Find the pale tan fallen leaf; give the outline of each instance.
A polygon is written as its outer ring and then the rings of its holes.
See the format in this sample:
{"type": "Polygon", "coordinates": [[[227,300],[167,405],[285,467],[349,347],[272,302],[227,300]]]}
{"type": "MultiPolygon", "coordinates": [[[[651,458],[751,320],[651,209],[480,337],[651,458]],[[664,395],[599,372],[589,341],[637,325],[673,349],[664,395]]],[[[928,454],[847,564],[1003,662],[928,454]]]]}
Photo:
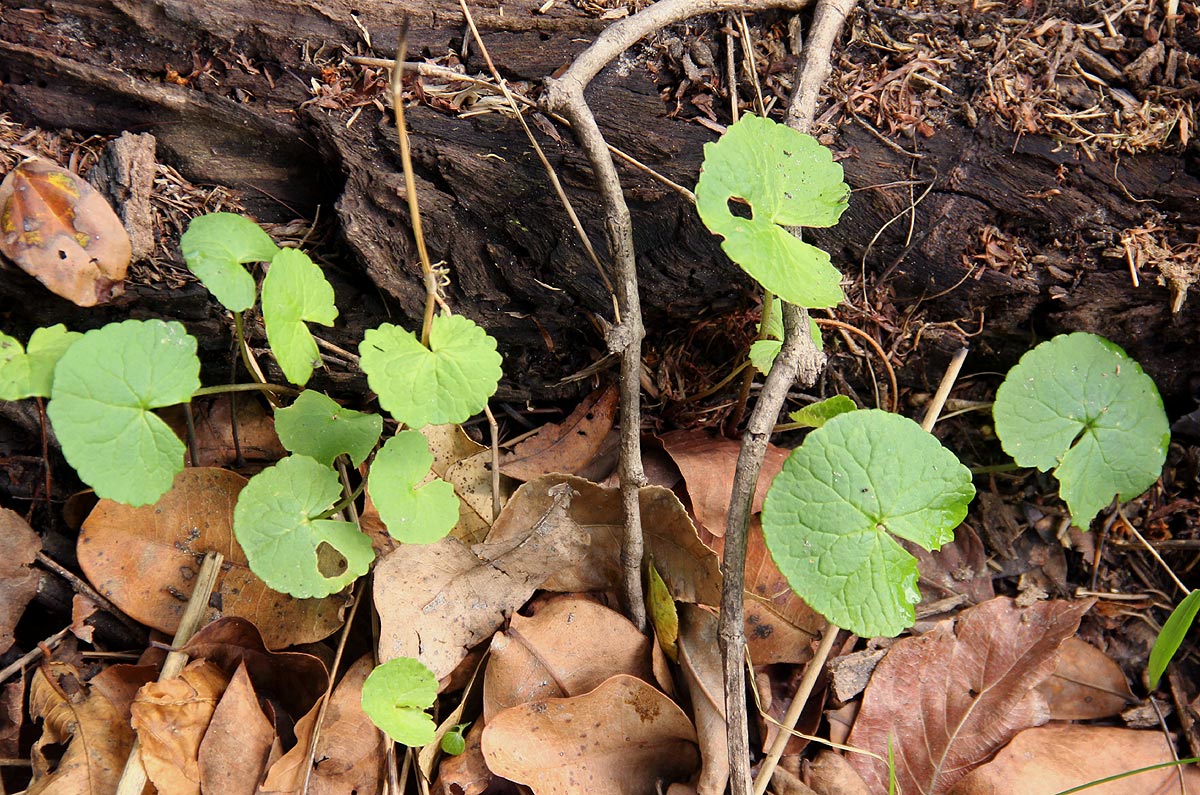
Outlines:
{"type": "MultiPolygon", "coordinates": [[[[1171,747],[1160,732],[1084,725],[1049,725],[1022,731],[990,762],[978,768],[954,787],[950,795],[1052,795],[1089,782],[1148,766],[1172,761],[1171,747]]],[[[1087,789],[1085,795],[1175,795],[1181,791],[1181,772],[1188,792],[1200,792],[1200,770],[1193,766],[1158,769],[1087,789]]]]}
{"type": "Polygon", "coordinates": [[[199,748],[198,759],[201,791],[205,793],[220,793],[224,795],[254,795],[265,771],[269,754],[276,737],[275,730],[260,707],[257,695],[245,666],[239,664],[216,708],[199,748]]]}
{"type": "Polygon", "coordinates": [[[84,522],[77,547],[80,566],[95,588],[136,620],[169,634],[176,631],[205,551],[216,550],[225,554],[225,561],[206,615],[207,622],[225,616],[242,616],[259,626],[269,647],[276,648],[321,640],[341,627],[341,613],[348,600],[343,596],[302,600],[272,590],[251,572],[244,553],[232,533],[233,508],[246,479],[224,469],[189,467],[177,476],[173,488],[155,504],[136,508],[102,499],[84,522]]]}
{"type": "Polygon", "coordinates": [[[717,615],[699,606],[685,603],[680,606],[679,665],[692,704],[702,761],[701,771],[696,787],[697,795],[723,795],[728,782],[729,768],[723,670],[717,635],[717,615]]]}
{"type": "Polygon", "coordinates": [[[514,615],[508,629],[493,636],[483,687],[483,712],[485,723],[504,709],[531,701],[580,695],[593,689],[614,675],[627,674],[649,682],[654,680],[651,665],[651,639],[640,632],[622,615],[593,601],[569,596],[559,596],[542,605],[532,617],[514,615]]]}
{"type": "MultiPolygon", "coordinates": [[[[740,450],[741,441],[714,436],[704,431],[681,430],[668,433],[659,437],[664,448],[681,471],[697,522],[714,536],[724,536],[734,475],[740,450]]],[[[759,513],[768,488],[789,454],[789,450],[768,444],[752,503],[752,513],[759,513]]]]}
{"type": "Polygon", "coordinates": [[[73,635],[84,642],[92,643],[95,628],[85,622],[98,611],[99,607],[96,603],[86,596],[81,594],[75,594],[72,598],[72,619],[69,627],[73,635]]]}
{"type": "Polygon", "coordinates": [[[613,425],[618,401],[616,386],[609,385],[588,395],[562,423],[546,423],[532,436],[516,445],[501,460],[502,472],[507,476],[526,481],[551,473],[575,474],[590,463],[600,450],[606,436],[613,425]]]}
{"type": "Polygon", "coordinates": [[[0,251],[54,293],[80,306],[89,307],[107,301],[123,292],[123,282],[133,252],[129,236],[116,214],[101,195],[79,176],[44,159],[31,158],[17,165],[0,184],[0,251]]]}
{"type": "Polygon", "coordinates": [[[672,782],[688,780],[699,764],[695,729],[681,709],[657,689],[637,678],[622,675],[611,678],[594,690],[581,696],[533,702],[503,711],[483,730],[482,749],[489,768],[498,775],[528,786],[538,795],[656,795],[672,782]]]}
{"type": "Polygon", "coordinates": [[[188,664],[177,678],[145,684],[131,706],[132,725],[138,737],[142,762],[149,779],[160,792],[168,792],[174,795],[200,795],[199,749],[217,704],[228,683],[228,679],[218,666],[205,660],[195,660],[188,664]]]}
{"type": "Polygon", "coordinates": [[[400,656],[418,658],[441,679],[451,674],[472,648],[490,637],[554,572],[577,564],[588,551],[588,535],[567,515],[574,495],[569,486],[549,485],[539,480],[525,485],[514,494],[495,524],[509,529],[504,541],[477,546],[473,551],[452,537],[427,545],[403,545],[377,563],[374,578],[374,596],[381,623],[379,655],[381,662],[400,656]]]}
{"type": "Polygon", "coordinates": [[[42,733],[32,749],[33,777],[26,795],[109,795],[114,792],[133,743],[134,733],[129,722],[129,701],[115,701],[104,689],[95,685],[107,672],[102,672],[87,685],[83,684],[78,670],[68,663],[49,661],[37,669],[30,678],[29,711],[33,720],[42,722],[42,733]],[[56,753],[48,754],[56,746],[66,747],[55,765],[56,753]]]}
{"type": "Polygon", "coordinates": [[[1047,702],[1051,720],[1085,720],[1112,717],[1121,713],[1135,698],[1120,666],[1106,654],[1082,639],[1073,637],[1067,639],[1060,648],[1056,670],[1038,688],[1047,702]]]}
{"type": "Polygon", "coordinates": [[[807,784],[819,795],[871,795],[871,791],[861,777],[841,755],[829,750],[822,750],[810,766],[808,772],[807,784]]]}
{"type": "MultiPolygon", "coordinates": [[[[1016,733],[1049,720],[1048,707],[1036,687],[1055,671],[1059,646],[1076,632],[1080,619],[1093,602],[1042,601],[1022,609],[1011,598],[999,597],[967,610],[918,637],[897,640],[874,671],[848,744],[887,758],[889,737],[895,753],[897,781],[906,795],[943,795],[972,769],[986,761],[1016,733]]],[[[856,753],[848,760],[874,792],[887,791],[887,765],[877,759],[856,753]]]]}
{"type": "Polygon", "coordinates": [[[0,507],[0,654],[8,650],[14,642],[13,632],[27,605],[36,594],[39,576],[33,565],[42,547],[40,536],[16,512],[0,507]]]}
{"type": "MultiPolygon", "coordinates": [[[[420,429],[427,440],[434,459],[431,472],[451,484],[460,500],[460,518],[451,535],[469,544],[478,543],[485,538],[493,522],[491,449],[475,442],[458,425],[430,426],[420,429]]],[[[501,478],[501,502],[507,501],[512,491],[512,480],[501,478]]]]}
{"type": "MultiPolygon", "coordinates": [[[[580,592],[616,588],[620,582],[620,550],[624,524],[619,489],[602,487],[580,478],[552,474],[529,482],[516,493],[528,492],[528,512],[545,511],[549,507],[548,487],[563,483],[577,493],[570,506],[569,517],[591,535],[586,557],[572,566],[564,566],[541,586],[549,591],[580,592]]],[[[640,491],[641,514],[647,555],[652,556],[656,567],[675,600],[716,606],[720,599],[720,578],[718,561],[714,553],[699,540],[694,525],[673,493],[663,487],[647,486],[640,491]]],[[[509,543],[520,536],[523,522],[498,521],[488,539],[488,543],[509,543]]]]}
{"type": "Polygon", "coordinates": [[[362,684],[374,668],[373,655],[368,653],[351,665],[335,688],[328,707],[316,747],[316,765],[310,782],[309,795],[341,795],[349,792],[358,795],[374,795],[382,791],[386,742],[384,736],[361,708],[362,684]]]}

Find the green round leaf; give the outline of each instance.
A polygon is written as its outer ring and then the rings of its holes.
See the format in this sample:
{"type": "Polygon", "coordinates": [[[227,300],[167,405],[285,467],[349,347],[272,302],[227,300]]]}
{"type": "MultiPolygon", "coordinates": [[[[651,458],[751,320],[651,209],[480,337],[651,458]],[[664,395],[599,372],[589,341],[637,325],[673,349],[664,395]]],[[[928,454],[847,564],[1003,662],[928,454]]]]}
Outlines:
{"type": "Polygon", "coordinates": [[[462,726],[456,726],[445,734],[442,738],[440,744],[441,750],[448,755],[455,756],[459,755],[465,752],[466,748],[466,742],[462,732],[462,726]]]}
{"type": "Polygon", "coordinates": [[[331,509],[343,492],[334,470],[306,456],[293,455],[264,470],[250,480],[240,494],[234,512],[234,534],[246,554],[251,570],[272,589],[301,598],[323,597],[339,591],[367,572],[374,556],[369,538],[350,522],[317,518],[331,509]]]}
{"type": "Polygon", "coordinates": [[[284,374],[293,384],[304,385],[310,379],[314,366],[320,363],[317,345],[306,325],[306,321],[331,327],[339,313],[334,302],[334,292],[318,266],[304,253],[296,249],[281,249],[272,260],[262,289],[262,311],[269,344],[284,374]]]}
{"type": "Polygon", "coordinates": [[[387,441],[374,460],[368,478],[368,491],[390,535],[406,543],[431,543],[445,537],[459,520],[459,501],[451,484],[438,478],[419,486],[429,475],[434,459],[425,437],[419,431],[407,430],[399,433],[387,441]]]}
{"type": "Polygon", "coordinates": [[[970,472],[931,435],[907,418],[876,410],[860,410],[837,416],[815,431],[788,458],[767,494],[762,515],[764,537],[775,562],[799,597],[832,622],[865,637],[894,636],[914,622],[914,605],[919,601],[917,561],[891,536],[895,535],[932,550],[952,540],[974,494],[970,472]]]}
{"type": "Polygon", "coordinates": [[[200,384],[196,342],[178,322],[128,320],[88,332],[67,349],[56,366],[48,412],[66,459],[98,496],[135,506],[156,502],[172,485],[175,475],[183,470],[184,445],[152,409],[188,402],[200,384]]]}
{"type": "Polygon", "coordinates": [[[427,745],[435,739],[436,729],[432,717],[424,711],[432,706],[437,695],[438,683],[434,673],[416,659],[400,657],[388,661],[375,668],[363,683],[361,701],[363,710],[373,722],[395,742],[414,747],[427,745]]]}
{"type": "Polygon", "coordinates": [[[360,367],[367,373],[369,385],[379,396],[380,404],[397,420],[415,429],[428,425],[456,424],[463,422],[482,410],[497,387],[501,374],[502,357],[497,353],[495,340],[471,320],[460,315],[440,315],[433,318],[428,349],[423,346],[414,334],[389,323],[367,331],[360,346],[360,367]]]}
{"type": "Polygon", "coordinates": [[[800,423],[811,428],[820,428],[831,419],[842,414],[857,410],[857,406],[849,397],[842,395],[836,395],[830,398],[806,406],[790,414],[789,419],[794,423],[800,423]]]}
{"type": "Polygon", "coordinates": [[[1200,590],[1192,590],[1172,612],[1156,639],[1149,658],[1147,680],[1151,690],[1157,688],[1159,680],[1182,643],[1200,609],[1200,590]]]}
{"type": "Polygon", "coordinates": [[[271,261],[279,249],[267,234],[254,222],[242,216],[225,212],[219,212],[201,216],[192,220],[180,240],[180,248],[188,267],[228,311],[240,312],[254,306],[256,296],[254,280],[242,263],[271,261]]]}
{"type": "Polygon", "coordinates": [[[726,239],[722,246],[728,256],[766,288],[785,300],[804,307],[831,307],[844,300],[839,273],[831,264],[828,253],[801,241],[784,228],[797,226],[826,227],[835,224],[847,206],[849,190],[843,179],[843,168],[833,161],[831,152],[814,138],[767,119],[748,114],[728,129],[718,142],[705,144],[703,169],[696,189],[697,209],[707,228],[726,239]],[[734,215],[728,206],[731,199],[741,199],[750,205],[752,217],[748,219],[734,215]]]}
{"type": "Polygon", "coordinates": [[[51,393],[54,371],[58,361],[70,346],[84,335],[77,332],[68,331],[62,323],[49,327],[36,329],[31,336],[27,350],[23,349],[18,340],[0,332],[0,400],[13,401],[35,396],[48,397],[51,393]]]}
{"type": "Polygon", "coordinates": [[[342,407],[324,394],[310,390],[304,390],[290,407],[277,410],[275,414],[275,429],[283,446],[291,452],[308,456],[330,467],[339,454],[347,454],[355,467],[360,466],[374,448],[382,432],[382,418],[377,414],[360,412],[342,407]]]}
{"type": "Polygon", "coordinates": [[[1070,510],[1073,524],[1086,529],[1097,513],[1114,500],[1127,501],[1144,493],[1160,476],[1170,440],[1169,425],[1160,396],[1152,379],[1116,345],[1093,334],[1075,333],[1054,338],[1027,352],[1009,372],[998,391],[993,409],[996,431],[1006,452],[1020,465],[1053,471],[1060,483],[1060,493],[1070,510]]]}

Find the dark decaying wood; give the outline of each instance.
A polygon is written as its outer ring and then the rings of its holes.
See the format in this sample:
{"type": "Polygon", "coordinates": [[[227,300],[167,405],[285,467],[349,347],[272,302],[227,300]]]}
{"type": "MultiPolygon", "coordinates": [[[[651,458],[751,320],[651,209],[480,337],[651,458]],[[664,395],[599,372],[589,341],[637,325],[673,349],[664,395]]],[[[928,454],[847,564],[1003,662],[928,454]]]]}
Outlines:
{"type": "MultiPolygon", "coordinates": [[[[0,108],[23,122],[109,135],[150,132],[157,138],[158,157],[195,182],[236,187],[259,218],[281,220],[335,210],[348,251],[337,279],[343,321],[329,339],[352,349],[362,328],[386,320],[409,323],[420,317],[423,293],[410,236],[392,125],[369,106],[349,125],[351,112],[300,105],[311,97],[309,80],[346,51],[390,57],[400,15],[410,15],[410,54],[437,56],[461,47],[464,22],[455,0],[304,2],[227,0],[94,3],[0,0],[0,108]]],[[[1178,155],[1085,158],[1077,149],[1035,136],[1015,137],[984,120],[975,128],[946,126],[927,139],[900,142],[923,155],[919,162],[892,149],[857,124],[846,123],[832,139],[856,193],[840,225],[813,235],[849,273],[858,270],[869,240],[911,201],[907,180],[935,186],[918,206],[911,240],[907,217],[891,225],[866,253],[868,274],[887,274],[901,307],[942,292],[924,305],[928,320],[955,320],[972,332],[984,316],[986,332],[972,341],[975,352],[1006,366],[1038,334],[1080,329],[1104,333],[1141,361],[1167,395],[1182,395],[1196,366],[1189,349],[1200,324],[1196,296],[1172,316],[1168,291],[1147,274],[1135,290],[1123,258],[1112,256],[1121,232],[1158,213],[1166,224],[1193,223],[1200,200],[1197,165],[1178,155]],[[970,262],[988,225],[1017,238],[1034,267],[1011,275],[970,262]]],[[[593,362],[603,351],[601,319],[611,320],[612,300],[582,249],[516,123],[496,113],[461,119],[421,106],[409,110],[421,202],[432,256],[445,262],[451,275],[450,302],[496,335],[507,358],[506,395],[552,397],[575,392],[559,380],[593,362]]],[[[724,258],[687,203],[664,185],[623,166],[622,175],[633,215],[649,346],[667,331],[747,304],[751,286],[724,258]]],[[[670,117],[649,72],[637,62],[603,72],[587,95],[608,140],[683,185],[693,186],[709,129],[670,117]]],[[[605,24],[564,2],[536,15],[537,1],[471,3],[486,42],[504,73],[514,79],[537,79],[568,63],[605,24]]],[[[135,285],[114,307],[84,312],[43,294],[34,282],[4,269],[0,285],[5,321],[19,326],[63,320],[83,329],[128,314],[177,317],[208,337],[208,353],[228,355],[222,321],[197,287],[165,292],[135,285]]],[[[560,141],[538,132],[597,248],[605,239],[587,162],[562,128],[560,141]]],[[[931,328],[922,341],[934,378],[961,335],[931,328]]]]}

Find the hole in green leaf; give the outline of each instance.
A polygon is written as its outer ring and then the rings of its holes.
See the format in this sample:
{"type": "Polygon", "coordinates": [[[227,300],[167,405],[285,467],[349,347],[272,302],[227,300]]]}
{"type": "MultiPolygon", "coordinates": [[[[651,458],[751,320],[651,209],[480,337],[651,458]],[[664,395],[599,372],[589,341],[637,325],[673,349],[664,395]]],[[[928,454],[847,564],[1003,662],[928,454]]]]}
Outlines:
{"type": "Polygon", "coordinates": [[[745,200],[735,196],[731,196],[727,201],[727,204],[730,214],[736,217],[747,219],[752,219],[752,209],[745,200]]]}
{"type": "Polygon", "coordinates": [[[323,577],[332,579],[342,576],[348,569],[348,560],[332,546],[326,542],[322,541],[318,545],[316,550],[318,570],[323,577]]]}

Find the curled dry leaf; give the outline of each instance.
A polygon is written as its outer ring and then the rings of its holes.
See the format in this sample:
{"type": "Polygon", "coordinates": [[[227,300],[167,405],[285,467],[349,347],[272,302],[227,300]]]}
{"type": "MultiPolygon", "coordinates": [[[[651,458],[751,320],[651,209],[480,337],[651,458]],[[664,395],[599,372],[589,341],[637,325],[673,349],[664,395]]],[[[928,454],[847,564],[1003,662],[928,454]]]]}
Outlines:
{"type": "Polygon", "coordinates": [[[490,769],[496,774],[530,787],[538,795],[573,795],[584,792],[594,795],[652,795],[665,789],[670,782],[689,779],[699,764],[695,729],[681,709],[658,690],[638,678],[622,675],[609,679],[594,690],[578,697],[546,699],[505,710],[486,726],[482,739],[483,754],[490,769]]]}
{"type": "Polygon", "coordinates": [[[1070,637],[1060,647],[1056,670],[1037,688],[1047,700],[1051,720],[1089,720],[1116,716],[1122,712],[1135,698],[1120,666],[1105,653],[1080,638],[1070,637]]]}
{"type": "Polygon", "coordinates": [[[697,795],[722,795],[725,791],[729,776],[729,767],[723,671],[717,633],[717,616],[703,607],[684,603],[680,608],[680,634],[678,642],[680,669],[689,694],[695,719],[702,762],[702,768],[696,787],[697,795]]]}
{"type": "Polygon", "coordinates": [[[201,792],[228,795],[254,795],[261,780],[273,745],[277,740],[274,728],[259,704],[258,697],[245,666],[239,664],[214,711],[198,752],[198,760],[201,792]]]}
{"type": "Polygon", "coordinates": [[[14,511],[0,507],[0,655],[13,645],[13,632],[27,605],[36,594],[39,576],[32,566],[42,546],[40,536],[14,511]]]}
{"type": "MultiPolygon", "coordinates": [[[[667,433],[660,437],[662,445],[681,471],[696,521],[715,537],[724,535],[733,481],[741,445],[739,441],[715,436],[703,431],[684,430],[667,433]]],[[[773,445],[768,445],[753,499],[752,513],[761,513],[764,498],[775,476],[780,470],[790,451],[773,445]]]]}
{"type": "Polygon", "coordinates": [[[615,386],[609,385],[588,395],[563,422],[543,425],[533,436],[517,444],[501,461],[502,472],[509,477],[527,481],[548,473],[561,473],[572,474],[580,471],[592,461],[600,450],[609,431],[613,426],[619,396],[615,386]]]}
{"type": "MultiPolygon", "coordinates": [[[[513,500],[524,493],[527,509],[534,512],[546,510],[549,504],[547,489],[557,483],[569,487],[577,494],[570,505],[569,518],[590,534],[591,540],[583,559],[558,571],[541,586],[548,590],[567,592],[602,590],[618,587],[620,580],[620,548],[624,525],[619,489],[605,488],[580,478],[560,475],[548,475],[529,482],[514,494],[513,500]]],[[[657,486],[646,486],[639,492],[647,556],[651,556],[671,595],[678,601],[717,605],[720,598],[720,576],[717,558],[698,538],[695,528],[682,505],[671,491],[657,486]]],[[[498,521],[488,539],[488,545],[514,543],[521,538],[522,522],[498,521]]]]}
{"type": "Polygon", "coordinates": [[[53,292],[80,306],[89,307],[107,301],[123,292],[123,282],[132,254],[130,239],[119,218],[100,194],[79,176],[46,160],[29,159],[16,166],[0,184],[0,251],[53,292]]]}
{"type": "MultiPolygon", "coordinates": [[[[1023,730],[990,762],[978,768],[954,787],[950,795],[989,795],[1000,792],[1010,795],[1041,795],[1060,792],[1093,781],[1144,767],[1172,761],[1172,748],[1160,732],[1082,725],[1052,725],[1023,730]]],[[[1181,791],[1194,792],[1200,790],[1200,771],[1192,765],[1179,768],[1171,767],[1146,772],[1086,790],[1088,795],[1172,795],[1181,791]]]]}
{"type": "Polygon", "coordinates": [[[199,751],[218,702],[228,683],[228,678],[217,665],[205,660],[194,660],[175,678],[149,683],[140,690],[131,707],[132,725],[138,737],[141,757],[148,777],[158,791],[184,795],[200,795],[199,751]]]}
{"type": "Polygon", "coordinates": [[[652,683],[650,638],[638,631],[624,616],[591,600],[562,596],[551,599],[531,617],[514,614],[509,629],[493,636],[483,689],[485,723],[503,710],[523,703],[554,697],[570,697],[588,692],[615,674],[627,674],[652,683]]]}
{"type": "MultiPolygon", "coordinates": [[[[1023,608],[1005,596],[969,609],[918,637],[904,638],[895,643],[875,669],[848,743],[887,759],[889,737],[894,747],[898,785],[909,795],[943,795],[974,767],[984,762],[1018,732],[1049,720],[1047,703],[1036,687],[1055,671],[1059,646],[1074,633],[1092,602],[1045,601],[1023,608]]],[[[857,753],[849,760],[873,791],[884,792],[889,787],[886,763],[857,753]]]]}
{"type": "Polygon", "coordinates": [[[33,778],[27,791],[29,795],[106,795],[115,791],[134,738],[129,722],[129,702],[122,694],[132,697],[132,691],[118,687],[111,691],[103,686],[103,679],[118,676],[104,671],[83,687],[80,672],[68,663],[51,661],[42,665],[32,675],[29,698],[29,713],[34,720],[42,722],[44,730],[32,749],[33,778]],[[65,746],[60,758],[54,751],[55,746],[65,746]]]}
{"type": "Polygon", "coordinates": [[[397,657],[416,657],[441,680],[452,673],[473,647],[490,637],[553,573],[574,566],[588,553],[588,534],[568,515],[574,493],[569,486],[559,483],[550,485],[540,480],[517,489],[494,526],[505,530],[503,541],[478,545],[471,550],[453,537],[428,545],[405,544],[377,563],[374,578],[374,596],[381,623],[379,654],[381,662],[397,657]]]}
{"type": "Polygon", "coordinates": [[[268,647],[277,648],[320,640],[338,629],[346,598],[335,595],[322,599],[301,600],[269,589],[249,568],[246,557],[232,534],[233,510],[246,479],[227,470],[195,467],[186,469],[176,477],[173,488],[155,504],[136,508],[102,499],[84,522],[78,545],[79,564],[94,587],[132,617],[163,632],[173,633],[177,628],[205,551],[218,550],[226,557],[206,618],[211,621],[224,616],[242,616],[260,626],[268,647]]]}
{"type": "MultiPolygon", "coordinates": [[[[431,470],[433,474],[451,483],[460,501],[459,520],[451,534],[468,544],[480,542],[485,538],[493,522],[492,478],[491,473],[491,449],[472,441],[458,425],[430,425],[419,429],[427,439],[434,461],[431,470]]],[[[503,502],[511,495],[510,481],[502,477],[500,498],[503,502]]]]}

